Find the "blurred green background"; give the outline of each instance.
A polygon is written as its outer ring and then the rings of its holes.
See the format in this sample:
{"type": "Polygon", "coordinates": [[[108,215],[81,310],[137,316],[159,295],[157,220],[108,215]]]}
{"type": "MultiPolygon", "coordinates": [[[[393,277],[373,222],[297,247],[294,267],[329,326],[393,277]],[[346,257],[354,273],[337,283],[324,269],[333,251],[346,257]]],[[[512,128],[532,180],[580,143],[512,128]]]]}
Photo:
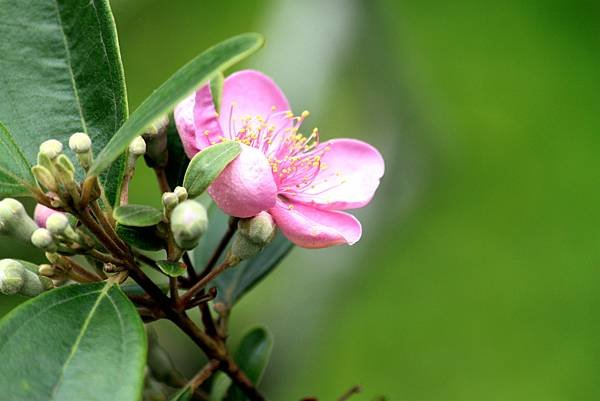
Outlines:
{"type": "MultiPolygon", "coordinates": [[[[460,1],[328,0],[281,1],[113,0],[132,110],[181,65],[207,47],[238,32],[257,31],[266,34],[267,46],[242,66],[263,70],[280,84],[296,110],[310,109],[309,125],[318,126],[325,137],[360,137],[380,148],[386,160],[386,174],[374,202],[357,213],[364,225],[364,239],[355,246],[316,251],[298,249],[244,301],[233,315],[234,329],[238,334],[258,323],[267,325],[275,334],[274,356],[262,386],[271,400],[296,400],[309,395],[333,401],[352,385],[361,384],[365,390],[356,400],[373,400],[382,396],[389,400],[600,400],[600,319],[596,314],[600,307],[600,214],[595,211],[600,201],[598,157],[600,150],[600,3],[592,1],[460,1]]],[[[169,327],[161,326],[161,337],[188,374],[202,362],[185,338],[169,327]]],[[[158,204],[158,191],[149,171],[140,169],[131,201],[158,204]]],[[[2,255],[15,257],[15,245],[3,240],[2,255]]],[[[1,299],[4,311],[17,301],[1,299]]]]}

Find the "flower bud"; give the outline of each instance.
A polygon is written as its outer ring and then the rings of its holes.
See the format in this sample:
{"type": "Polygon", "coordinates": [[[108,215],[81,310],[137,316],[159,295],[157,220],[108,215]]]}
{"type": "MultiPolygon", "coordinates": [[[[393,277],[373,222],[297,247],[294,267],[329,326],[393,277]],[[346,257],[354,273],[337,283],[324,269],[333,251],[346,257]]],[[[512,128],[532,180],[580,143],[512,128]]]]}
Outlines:
{"type": "Polygon", "coordinates": [[[54,252],[57,250],[57,246],[55,242],[51,232],[47,229],[43,228],[38,228],[32,233],[31,238],[31,243],[35,246],[48,252],[54,252]]]}
{"type": "Polygon", "coordinates": [[[0,233],[3,234],[12,235],[24,241],[30,242],[29,241],[33,232],[37,229],[37,225],[35,223],[27,214],[22,204],[16,200],[11,198],[6,198],[0,202],[0,233]]]}
{"type": "Polygon", "coordinates": [[[87,134],[79,132],[72,135],[69,140],[69,146],[74,153],[79,154],[86,153],[92,150],[92,142],[90,138],[87,134]]]}
{"type": "Polygon", "coordinates": [[[187,200],[188,199],[188,195],[187,191],[184,187],[180,186],[177,186],[174,190],[173,192],[177,197],[179,201],[179,202],[183,202],[187,200]]]}
{"type": "Polygon", "coordinates": [[[51,288],[52,284],[49,280],[40,277],[27,269],[18,261],[10,259],[0,260],[0,292],[7,295],[16,294],[27,296],[34,296],[38,295],[47,289],[51,288]]]}
{"type": "Polygon", "coordinates": [[[39,275],[44,277],[51,278],[56,278],[58,277],[58,273],[56,269],[51,265],[47,264],[43,264],[39,266],[39,275]]]}
{"type": "Polygon", "coordinates": [[[206,231],[208,227],[208,220],[205,208],[200,204],[191,200],[187,200],[176,206],[171,215],[170,224],[175,242],[180,248],[186,250],[193,249],[198,243],[201,237],[206,231]]]}
{"type": "Polygon", "coordinates": [[[62,182],[66,184],[74,182],[74,173],[75,169],[70,159],[65,155],[61,155],[56,158],[55,166],[57,175],[56,178],[62,182]]]}
{"type": "Polygon", "coordinates": [[[63,146],[61,142],[55,139],[51,139],[44,142],[40,145],[39,149],[39,153],[47,156],[50,160],[54,160],[63,150],[63,146]]]}
{"type": "Polygon", "coordinates": [[[37,204],[34,211],[34,219],[37,225],[42,228],[46,228],[46,224],[49,217],[54,214],[62,214],[62,212],[57,211],[41,204],[37,204]]]}
{"type": "Polygon", "coordinates": [[[147,146],[145,155],[144,156],[146,162],[149,167],[164,167],[167,163],[168,159],[167,142],[167,129],[169,122],[168,117],[165,115],[157,120],[152,126],[147,129],[143,136],[147,146]]]}
{"type": "Polygon", "coordinates": [[[87,134],[83,133],[75,133],[70,137],[69,142],[69,147],[75,152],[80,165],[83,169],[87,171],[91,165],[93,157],[92,146],[92,142],[90,138],[87,134]]]}
{"type": "Polygon", "coordinates": [[[131,142],[128,149],[131,156],[136,158],[143,155],[146,151],[146,144],[142,137],[138,136],[131,142]]]}
{"type": "Polygon", "coordinates": [[[266,246],[274,237],[276,232],[276,226],[272,217],[269,213],[263,211],[254,217],[246,219],[240,219],[238,223],[238,229],[240,234],[256,244],[262,247],[266,246]]]}
{"type": "Polygon", "coordinates": [[[58,185],[55,178],[52,174],[47,168],[40,165],[36,165],[31,168],[32,173],[38,182],[40,184],[48,190],[54,192],[58,192],[58,185]]]}
{"type": "Polygon", "coordinates": [[[230,263],[234,263],[251,258],[256,255],[261,251],[263,247],[250,240],[242,234],[237,233],[233,239],[228,259],[230,263]]]}
{"type": "Polygon", "coordinates": [[[46,228],[54,235],[62,235],[70,226],[68,218],[64,214],[60,213],[55,213],[50,215],[47,219],[46,224],[46,228]]]}
{"type": "Polygon", "coordinates": [[[170,214],[173,209],[179,204],[179,199],[177,195],[175,193],[171,192],[165,192],[162,196],[162,202],[164,209],[166,218],[170,214]]]}

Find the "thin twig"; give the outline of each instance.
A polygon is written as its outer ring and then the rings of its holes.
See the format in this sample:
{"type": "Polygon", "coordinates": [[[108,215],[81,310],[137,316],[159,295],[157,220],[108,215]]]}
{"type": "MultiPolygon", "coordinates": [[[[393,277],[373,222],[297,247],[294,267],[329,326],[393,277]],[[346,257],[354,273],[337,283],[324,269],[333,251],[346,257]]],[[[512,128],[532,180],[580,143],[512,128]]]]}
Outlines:
{"type": "Polygon", "coordinates": [[[233,265],[229,261],[225,261],[215,269],[211,270],[208,274],[203,277],[190,288],[180,299],[179,305],[184,306],[188,304],[190,300],[201,292],[207,284],[224,271],[233,265]]]}
{"type": "Polygon", "coordinates": [[[192,393],[196,391],[207,379],[211,377],[218,368],[220,364],[219,360],[212,359],[190,380],[189,385],[192,391],[192,393]]]}
{"type": "Polygon", "coordinates": [[[339,397],[337,401],[346,401],[352,396],[361,392],[362,391],[362,387],[358,385],[352,387],[348,390],[340,397],[339,397]]]}
{"type": "Polygon", "coordinates": [[[154,170],[160,190],[163,193],[167,192],[171,192],[171,190],[166,173],[164,168],[160,167],[155,167],[154,170]]]}

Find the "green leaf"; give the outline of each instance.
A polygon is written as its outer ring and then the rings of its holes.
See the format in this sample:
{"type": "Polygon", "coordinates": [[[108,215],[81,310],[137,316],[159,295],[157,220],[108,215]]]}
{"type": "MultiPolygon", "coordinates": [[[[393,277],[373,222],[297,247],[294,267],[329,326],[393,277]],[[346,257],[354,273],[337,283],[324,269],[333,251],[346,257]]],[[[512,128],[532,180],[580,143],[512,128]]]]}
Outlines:
{"type": "MultiPolygon", "coordinates": [[[[107,0],[59,0],[51,1],[29,0],[0,0],[0,68],[2,78],[0,82],[0,118],[10,130],[16,142],[31,165],[35,164],[39,145],[45,139],[56,138],[66,145],[71,134],[78,132],[87,132],[92,138],[96,154],[102,149],[127,118],[127,100],[122,67],[113,17],[107,0]]],[[[103,178],[108,197],[114,203],[120,188],[124,168],[123,159],[118,159],[103,178]]],[[[70,150],[66,148],[68,155],[73,156],[70,150]]],[[[80,170],[79,178],[84,176],[80,170]]]]}
{"type": "MultiPolygon", "coordinates": [[[[241,369],[255,385],[260,384],[261,379],[268,364],[273,346],[273,339],[270,333],[264,327],[258,327],[249,331],[242,339],[234,355],[234,359],[238,364],[241,369]]],[[[225,399],[227,401],[247,401],[246,396],[235,386],[230,388],[225,399]]]]}
{"type": "Polygon", "coordinates": [[[134,227],[118,224],[116,225],[116,231],[120,238],[130,245],[136,248],[148,251],[158,251],[164,248],[165,244],[164,239],[159,234],[157,230],[157,226],[147,227],[134,227]]]}
{"type": "Polygon", "coordinates": [[[186,264],[179,262],[174,262],[165,260],[161,260],[156,262],[161,271],[167,275],[171,277],[176,277],[180,276],[186,272],[186,264]]]}
{"type": "Polygon", "coordinates": [[[225,70],[256,51],[261,47],[264,41],[261,35],[253,33],[249,33],[233,37],[206,50],[175,73],[150,96],[144,101],[119,130],[112,139],[97,157],[90,171],[90,175],[98,174],[108,168],[115,159],[124,151],[131,141],[159,117],[167,113],[180,101],[213,76],[216,72],[225,70]]]}
{"type": "MultiPolygon", "coordinates": [[[[233,268],[227,270],[219,275],[212,283],[217,289],[217,295],[216,300],[231,308],[244,295],[268,275],[283,259],[293,248],[293,244],[278,232],[273,240],[261,253],[250,259],[242,262],[233,268]]],[[[209,223],[208,232],[204,235],[199,244],[193,251],[192,255],[195,269],[200,271],[205,266],[217,245],[227,230],[229,218],[213,203],[208,209],[209,223]]],[[[223,262],[223,258],[219,262],[223,262]]]]}
{"type": "Polygon", "coordinates": [[[147,205],[127,204],[129,205],[120,206],[114,209],[113,216],[119,224],[134,227],[146,227],[153,226],[161,222],[163,217],[162,211],[156,208],[147,205]]]}
{"type": "Polygon", "coordinates": [[[233,381],[224,373],[219,371],[215,375],[211,385],[211,388],[209,396],[209,401],[222,401],[225,397],[233,381]]]}
{"type": "Polygon", "coordinates": [[[84,285],[71,285],[47,292],[19,306],[0,322],[0,353],[2,360],[0,367],[0,386],[3,399],[14,401],[48,400],[59,401],[83,400],[90,401],[119,400],[137,400],[141,397],[146,357],[146,338],[142,323],[134,306],[116,285],[102,282],[84,285]]]}
{"type": "Polygon", "coordinates": [[[29,189],[36,186],[35,180],[31,172],[30,166],[22,152],[15,142],[12,136],[6,127],[0,122],[0,197],[17,196],[24,196],[30,193],[29,189]]]}
{"type": "Polygon", "coordinates": [[[219,175],[227,165],[237,157],[241,151],[240,143],[233,141],[226,141],[206,148],[193,157],[188,167],[184,178],[183,185],[186,189],[190,198],[195,198],[201,195],[219,175]]]}

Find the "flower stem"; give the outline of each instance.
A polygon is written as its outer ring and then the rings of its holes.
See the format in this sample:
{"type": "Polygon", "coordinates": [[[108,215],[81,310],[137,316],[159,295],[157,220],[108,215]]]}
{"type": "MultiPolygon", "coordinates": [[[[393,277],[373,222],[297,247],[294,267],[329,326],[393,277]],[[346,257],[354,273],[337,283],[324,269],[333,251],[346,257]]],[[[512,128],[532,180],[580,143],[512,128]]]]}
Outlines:
{"type": "Polygon", "coordinates": [[[206,285],[216,277],[228,268],[233,266],[231,262],[225,261],[216,268],[212,270],[193,285],[180,299],[179,305],[184,307],[197,295],[204,295],[200,294],[206,285]]]}

